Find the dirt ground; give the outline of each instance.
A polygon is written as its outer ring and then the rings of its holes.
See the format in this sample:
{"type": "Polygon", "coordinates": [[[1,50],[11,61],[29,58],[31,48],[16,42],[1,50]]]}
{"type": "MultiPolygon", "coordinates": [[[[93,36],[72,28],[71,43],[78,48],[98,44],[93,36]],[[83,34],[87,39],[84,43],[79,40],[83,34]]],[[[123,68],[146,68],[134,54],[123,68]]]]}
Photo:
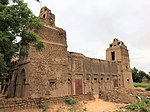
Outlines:
{"type": "Polygon", "coordinates": [[[96,99],[95,101],[91,101],[89,102],[85,105],[88,111],[89,112],[112,112],[116,110],[118,110],[122,107],[126,105],[124,104],[119,104],[108,102],[106,102],[100,99],[96,99]]]}
{"type": "MultiPolygon", "coordinates": [[[[126,105],[124,104],[118,104],[104,101],[100,99],[96,99],[93,101],[89,101],[79,102],[76,104],[71,106],[66,104],[50,105],[49,109],[45,112],[112,112],[116,110],[118,110],[122,107],[126,105]]],[[[27,109],[29,110],[15,111],[18,112],[42,112],[42,109],[27,109]]]]}

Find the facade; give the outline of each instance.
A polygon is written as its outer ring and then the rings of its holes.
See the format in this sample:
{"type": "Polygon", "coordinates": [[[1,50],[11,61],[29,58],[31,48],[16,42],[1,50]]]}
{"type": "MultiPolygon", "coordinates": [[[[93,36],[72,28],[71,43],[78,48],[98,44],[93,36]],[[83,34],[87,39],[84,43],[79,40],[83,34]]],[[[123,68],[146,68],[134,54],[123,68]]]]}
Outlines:
{"type": "Polygon", "coordinates": [[[28,53],[29,53],[28,57],[21,57],[14,70],[13,76],[9,87],[8,96],[11,97],[37,97],[49,95],[53,97],[63,96],[67,95],[84,94],[92,93],[93,94],[100,94],[100,92],[108,89],[127,88],[133,88],[133,84],[130,66],[129,54],[127,48],[122,41],[115,39],[113,41],[109,46],[106,51],[106,60],[96,59],[87,57],[80,53],[70,52],[67,51],[67,47],[66,34],[65,30],[62,29],[55,26],[55,15],[51,13],[50,9],[43,7],[40,13],[40,17],[44,23],[44,25],[37,33],[44,43],[46,47],[40,52],[35,50],[34,46],[30,46],[28,53]]]}

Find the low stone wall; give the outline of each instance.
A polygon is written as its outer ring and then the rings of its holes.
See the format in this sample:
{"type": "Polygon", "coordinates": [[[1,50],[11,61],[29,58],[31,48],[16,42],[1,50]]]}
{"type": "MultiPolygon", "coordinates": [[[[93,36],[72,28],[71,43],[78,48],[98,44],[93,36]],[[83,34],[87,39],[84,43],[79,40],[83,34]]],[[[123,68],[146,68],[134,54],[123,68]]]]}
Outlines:
{"type": "Polygon", "coordinates": [[[12,111],[25,109],[36,108],[43,104],[47,103],[54,104],[65,103],[66,98],[71,97],[79,101],[86,100],[92,100],[93,96],[88,94],[84,95],[74,95],[70,96],[56,97],[48,97],[32,98],[16,98],[4,99],[0,99],[0,112],[3,111],[1,112],[5,112],[9,111],[8,112],[12,111]]]}
{"type": "Polygon", "coordinates": [[[131,94],[129,93],[125,90],[104,90],[106,91],[101,91],[100,95],[99,93],[99,98],[104,100],[107,101],[118,103],[126,103],[124,104],[134,103],[136,100],[136,98],[129,95],[131,94]]]}
{"type": "Polygon", "coordinates": [[[150,93],[149,91],[145,91],[138,89],[140,90],[136,89],[118,89],[116,90],[109,90],[101,91],[99,95],[99,98],[104,100],[107,101],[118,103],[132,104],[137,102],[137,98],[136,98],[137,96],[142,97],[150,97],[150,93]]]}

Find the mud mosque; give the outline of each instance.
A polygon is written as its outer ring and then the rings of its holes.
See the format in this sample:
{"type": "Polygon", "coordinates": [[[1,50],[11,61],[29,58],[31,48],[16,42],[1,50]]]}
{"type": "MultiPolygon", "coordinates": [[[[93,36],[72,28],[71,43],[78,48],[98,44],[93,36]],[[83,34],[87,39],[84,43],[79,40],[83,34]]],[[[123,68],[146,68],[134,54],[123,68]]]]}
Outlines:
{"type": "Polygon", "coordinates": [[[67,51],[66,31],[61,28],[55,27],[55,15],[46,7],[42,7],[40,13],[40,17],[44,24],[40,30],[36,32],[44,43],[46,47],[41,52],[37,51],[33,46],[30,46],[28,53],[28,57],[20,58],[14,69],[14,70],[11,82],[9,86],[8,97],[25,97],[44,96],[49,95],[53,97],[63,96],[68,95],[76,95],[92,93],[93,94],[98,94],[102,91],[121,88],[133,88],[132,74],[131,72],[129,55],[127,47],[125,46],[123,42],[115,38],[106,50],[106,60],[91,58],[87,57],[80,53],[72,52],[67,51]]]}

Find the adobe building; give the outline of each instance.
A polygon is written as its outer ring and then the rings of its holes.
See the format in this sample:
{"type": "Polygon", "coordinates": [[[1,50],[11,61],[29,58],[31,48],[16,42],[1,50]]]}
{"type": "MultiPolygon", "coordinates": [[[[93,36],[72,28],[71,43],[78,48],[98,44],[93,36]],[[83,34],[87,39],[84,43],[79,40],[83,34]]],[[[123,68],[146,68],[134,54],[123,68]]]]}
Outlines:
{"type": "Polygon", "coordinates": [[[106,51],[106,60],[91,58],[87,57],[80,53],[71,52],[67,51],[66,31],[62,29],[55,26],[55,15],[51,13],[51,12],[47,7],[43,7],[40,12],[40,17],[43,21],[44,25],[37,33],[44,43],[46,47],[40,52],[35,50],[34,46],[30,46],[29,53],[28,57],[20,58],[20,59],[15,68],[9,89],[8,96],[11,97],[37,97],[49,95],[53,97],[63,96],[68,95],[76,95],[92,93],[93,94],[98,94],[102,91],[121,88],[133,88],[133,84],[128,51],[127,48],[122,41],[115,39],[113,41],[109,46],[106,51]]]}
{"type": "Polygon", "coordinates": [[[144,76],[142,79],[142,83],[146,84],[150,83],[150,80],[146,77],[144,76]]]}

